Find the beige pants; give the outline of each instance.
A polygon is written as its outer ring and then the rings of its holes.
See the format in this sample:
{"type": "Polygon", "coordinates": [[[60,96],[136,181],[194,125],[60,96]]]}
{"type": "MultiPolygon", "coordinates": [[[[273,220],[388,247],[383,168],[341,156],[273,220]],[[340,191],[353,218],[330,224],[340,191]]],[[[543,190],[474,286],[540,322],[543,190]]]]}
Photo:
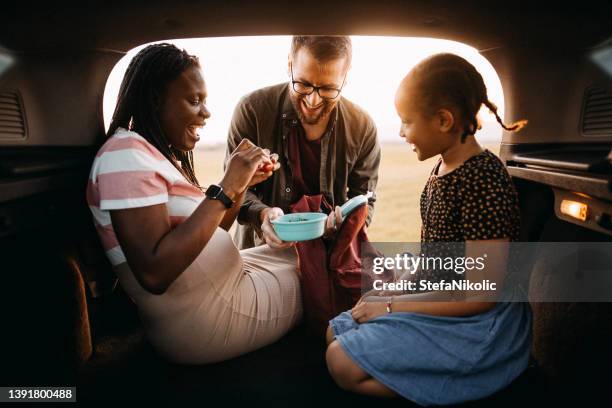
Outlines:
{"type": "Polygon", "coordinates": [[[227,232],[218,228],[205,248],[193,262],[162,295],[154,295],[147,292],[138,284],[127,264],[116,266],[117,275],[123,287],[136,303],[148,338],[155,348],[170,361],[187,364],[197,364],[221,361],[249,352],[276,341],[294,326],[301,319],[302,311],[296,252],[294,248],[283,250],[275,250],[266,245],[238,251],[227,232]]]}

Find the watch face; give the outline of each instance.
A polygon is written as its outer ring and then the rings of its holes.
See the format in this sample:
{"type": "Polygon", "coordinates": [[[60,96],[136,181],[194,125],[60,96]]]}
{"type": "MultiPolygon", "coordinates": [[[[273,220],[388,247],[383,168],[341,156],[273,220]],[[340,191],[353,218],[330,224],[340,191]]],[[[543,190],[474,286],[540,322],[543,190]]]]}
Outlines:
{"type": "Polygon", "coordinates": [[[223,191],[221,187],[217,185],[211,184],[207,189],[205,193],[207,197],[221,201],[227,208],[231,208],[234,203],[223,191]]]}
{"type": "Polygon", "coordinates": [[[218,185],[212,184],[207,188],[206,192],[206,196],[213,198],[216,198],[221,190],[221,189],[218,185]]]}

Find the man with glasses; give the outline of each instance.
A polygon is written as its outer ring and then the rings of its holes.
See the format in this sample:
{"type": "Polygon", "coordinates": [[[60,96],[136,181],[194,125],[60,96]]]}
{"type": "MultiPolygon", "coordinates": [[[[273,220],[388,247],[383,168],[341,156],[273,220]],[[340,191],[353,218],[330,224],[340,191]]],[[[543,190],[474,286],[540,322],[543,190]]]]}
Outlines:
{"type": "MultiPolygon", "coordinates": [[[[323,194],[329,203],[337,208],[328,218],[326,236],[333,235],[341,221],[338,206],[354,196],[374,191],[377,183],[380,152],[375,125],[367,113],[341,95],[351,63],[351,38],[342,36],[294,36],[288,61],[289,82],[257,90],[243,97],[235,109],[228,135],[228,156],[245,137],[257,145],[279,154],[280,169],[264,182],[252,188],[247,192],[239,214],[235,240],[240,249],[252,247],[266,242],[274,248],[285,248],[293,244],[281,241],[275,233],[270,221],[289,211],[289,206],[305,195],[323,194]]],[[[372,219],[374,198],[369,201],[367,225],[372,219]]]]}

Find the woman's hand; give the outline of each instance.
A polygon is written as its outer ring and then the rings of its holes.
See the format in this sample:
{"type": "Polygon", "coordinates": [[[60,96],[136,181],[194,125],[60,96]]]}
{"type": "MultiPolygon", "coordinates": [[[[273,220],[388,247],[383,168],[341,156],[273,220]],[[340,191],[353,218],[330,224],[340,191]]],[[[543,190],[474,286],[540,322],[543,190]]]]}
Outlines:
{"type": "Polygon", "coordinates": [[[253,186],[262,182],[269,178],[274,172],[280,168],[280,164],[278,161],[278,154],[270,154],[270,152],[267,148],[262,150],[268,155],[268,160],[259,165],[250,182],[249,183],[249,187],[253,186]]]}
{"type": "Polygon", "coordinates": [[[386,303],[382,302],[369,302],[364,300],[363,296],[351,310],[351,313],[353,318],[356,322],[361,324],[369,321],[377,317],[387,314],[386,303]]]}
{"type": "MultiPolygon", "coordinates": [[[[270,164],[269,154],[255,145],[247,139],[243,139],[232,154],[228,160],[224,176],[220,184],[225,192],[233,199],[247,189],[251,184],[258,169],[264,164],[270,164]]],[[[260,173],[259,178],[263,177],[260,173]]]]}

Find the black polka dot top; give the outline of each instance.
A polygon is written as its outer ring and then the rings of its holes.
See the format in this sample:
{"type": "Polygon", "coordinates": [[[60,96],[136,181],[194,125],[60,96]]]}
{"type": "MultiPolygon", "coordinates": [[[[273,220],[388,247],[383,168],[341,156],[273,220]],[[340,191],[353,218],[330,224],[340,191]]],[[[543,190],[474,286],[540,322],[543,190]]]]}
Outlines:
{"type": "Polygon", "coordinates": [[[468,159],[458,168],[442,176],[436,175],[442,159],[434,167],[421,195],[420,208],[422,221],[421,242],[462,242],[468,240],[482,240],[508,238],[512,241],[518,240],[520,225],[520,217],[517,194],[506,168],[498,157],[488,150],[468,159]]]}

